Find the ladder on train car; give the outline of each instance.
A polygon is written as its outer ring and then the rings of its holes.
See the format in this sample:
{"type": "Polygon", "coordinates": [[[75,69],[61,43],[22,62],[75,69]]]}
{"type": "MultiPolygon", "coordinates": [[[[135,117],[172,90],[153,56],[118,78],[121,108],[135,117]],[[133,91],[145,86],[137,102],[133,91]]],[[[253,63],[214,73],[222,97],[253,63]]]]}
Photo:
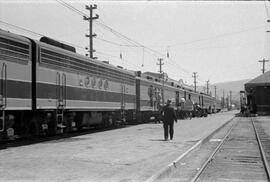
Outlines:
{"type": "Polygon", "coordinates": [[[0,117],[0,132],[3,132],[5,129],[5,110],[7,103],[7,89],[6,91],[7,87],[7,66],[4,62],[2,65],[1,72],[0,91],[0,110],[1,108],[0,117]]]}
{"type": "Polygon", "coordinates": [[[61,75],[58,71],[57,73],[57,104],[56,115],[57,129],[57,133],[63,133],[63,131],[66,126],[64,126],[64,112],[66,105],[66,77],[65,73],[62,73],[62,78],[61,75]]]}

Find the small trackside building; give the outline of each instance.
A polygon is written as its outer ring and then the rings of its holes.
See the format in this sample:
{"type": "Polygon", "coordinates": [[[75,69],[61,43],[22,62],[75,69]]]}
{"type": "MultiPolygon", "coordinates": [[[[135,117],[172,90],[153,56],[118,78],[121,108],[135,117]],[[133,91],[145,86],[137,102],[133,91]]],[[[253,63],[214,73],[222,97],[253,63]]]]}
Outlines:
{"type": "Polygon", "coordinates": [[[270,71],[267,72],[257,77],[245,84],[245,89],[247,97],[247,104],[249,108],[252,113],[256,113],[260,115],[270,115],[270,71]]]}

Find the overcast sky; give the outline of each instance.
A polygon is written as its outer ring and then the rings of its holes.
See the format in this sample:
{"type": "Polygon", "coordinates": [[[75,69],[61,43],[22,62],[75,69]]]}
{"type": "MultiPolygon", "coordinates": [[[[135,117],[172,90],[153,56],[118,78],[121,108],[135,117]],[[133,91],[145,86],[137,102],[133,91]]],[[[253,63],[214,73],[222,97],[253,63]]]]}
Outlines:
{"type": "MultiPolygon", "coordinates": [[[[89,13],[85,8],[85,4],[98,4],[95,13],[99,14],[99,23],[94,23],[94,32],[98,35],[94,42],[94,48],[98,51],[94,54],[101,60],[106,60],[115,65],[122,65],[128,69],[157,72],[159,68],[156,64],[159,57],[164,57],[164,70],[171,77],[178,80],[182,79],[192,85],[192,72],[197,72],[199,85],[204,85],[209,78],[210,84],[221,82],[253,78],[261,74],[262,65],[257,61],[263,58],[268,59],[270,49],[268,45],[270,40],[266,32],[267,28],[267,10],[265,2],[211,2],[159,1],[63,1],[85,14],[89,13]],[[128,42],[111,32],[117,32],[146,47],[130,47],[136,44],[128,42]],[[168,51],[170,59],[165,58],[168,51]],[[119,60],[121,51],[123,60],[119,60]],[[104,28],[104,24],[112,29],[104,28]]],[[[85,54],[83,47],[88,46],[88,39],[84,37],[88,30],[88,23],[84,21],[81,15],[63,6],[62,0],[54,1],[22,1],[0,0],[0,28],[37,39],[41,37],[5,24],[6,23],[18,26],[49,37],[76,45],[79,53],[85,54]]],[[[270,71],[270,64],[266,64],[266,69],[270,71]]]]}

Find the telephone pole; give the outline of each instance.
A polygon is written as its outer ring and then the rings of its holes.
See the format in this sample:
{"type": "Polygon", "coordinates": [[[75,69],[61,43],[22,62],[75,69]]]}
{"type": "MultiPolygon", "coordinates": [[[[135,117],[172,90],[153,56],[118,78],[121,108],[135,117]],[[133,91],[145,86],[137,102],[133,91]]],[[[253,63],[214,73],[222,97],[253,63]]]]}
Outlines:
{"type": "Polygon", "coordinates": [[[228,110],[229,110],[229,95],[227,93],[226,101],[226,105],[228,110]]]}
{"type": "Polygon", "coordinates": [[[216,98],[216,91],[217,87],[215,86],[214,85],[215,93],[215,100],[216,98]]]}
{"type": "Polygon", "coordinates": [[[229,101],[230,105],[229,108],[232,109],[232,91],[229,92],[230,96],[229,101]]]}
{"type": "Polygon", "coordinates": [[[225,108],[225,97],[224,88],[223,90],[223,98],[222,99],[223,103],[222,101],[223,105],[223,108],[225,108]]]}
{"type": "Polygon", "coordinates": [[[87,6],[89,5],[87,5],[85,6],[86,10],[89,10],[89,17],[83,16],[84,20],[89,21],[89,34],[84,35],[89,38],[89,56],[90,58],[94,58],[93,55],[94,50],[93,49],[93,37],[96,37],[96,34],[93,34],[93,20],[98,19],[99,17],[99,15],[95,15],[93,18],[93,10],[98,8],[96,4],[92,5],[87,6]]]}
{"type": "Polygon", "coordinates": [[[207,88],[206,87],[207,91],[207,96],[209,93],[209,80],[206,81],[206,86],[207,88]]]}
{"type": "Polygon", "coordinates": [[[162,68],[163,64],[164,66],[163,59],[162,58],[158,58],[159,63],[156,64],[159,65],[159,73],[162,74],[163,73],[162,68]]]}
{"type": "Polygon", "coordinates": [[[192,76],[194,79],[194,90],[196,93],[196,86],[197,80],[196,82],[197,76],[197,72],[193,72],[193,76],[192,76]]]}
{"type": "Polygon", "coordinates": [[[162,105],[164,106],[165,105],[164,96],[164,82],[165,82],[164,78],[165,76],[163,70],[162,72],[162,67],[164,64],[162,61],[164,60],[162,58],[158,58],[158,62],[160,62],[156,64],[159,65],[159,72],[162,78],[162,105]]]}
{"type": "Polygon", "coordinates": [[[257,62],[261,62],[263,67],[262,70],[263,75],[265,71],[265,63],[270,61],[268,60],[262,59],[264,60],[260,60],[257,62]]]}

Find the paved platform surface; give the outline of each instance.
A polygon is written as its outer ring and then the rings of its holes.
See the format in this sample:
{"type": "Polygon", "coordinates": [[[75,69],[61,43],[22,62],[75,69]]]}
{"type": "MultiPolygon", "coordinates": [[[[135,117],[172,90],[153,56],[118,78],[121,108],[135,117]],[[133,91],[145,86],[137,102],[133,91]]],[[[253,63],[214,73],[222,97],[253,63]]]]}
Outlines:
{"type": "Polygon", "coordinates": [[[163,140],[163,128],[162,124],[145,124],[107,131],[68,138],[25,146],[4,149],[0,151],[0,181],[43,181],[60,181],[67,182],[65,181],[110,182],[137,182],[144,181],[157,172],[166,166],[187,150],[198,141],[210,134],[233,117],[236,112],[225,112],[212,115],[205,118],[194,118],[191,120],[179,120],[175,127],[175,133],[174,140],[169,142],[163,140]]]}

